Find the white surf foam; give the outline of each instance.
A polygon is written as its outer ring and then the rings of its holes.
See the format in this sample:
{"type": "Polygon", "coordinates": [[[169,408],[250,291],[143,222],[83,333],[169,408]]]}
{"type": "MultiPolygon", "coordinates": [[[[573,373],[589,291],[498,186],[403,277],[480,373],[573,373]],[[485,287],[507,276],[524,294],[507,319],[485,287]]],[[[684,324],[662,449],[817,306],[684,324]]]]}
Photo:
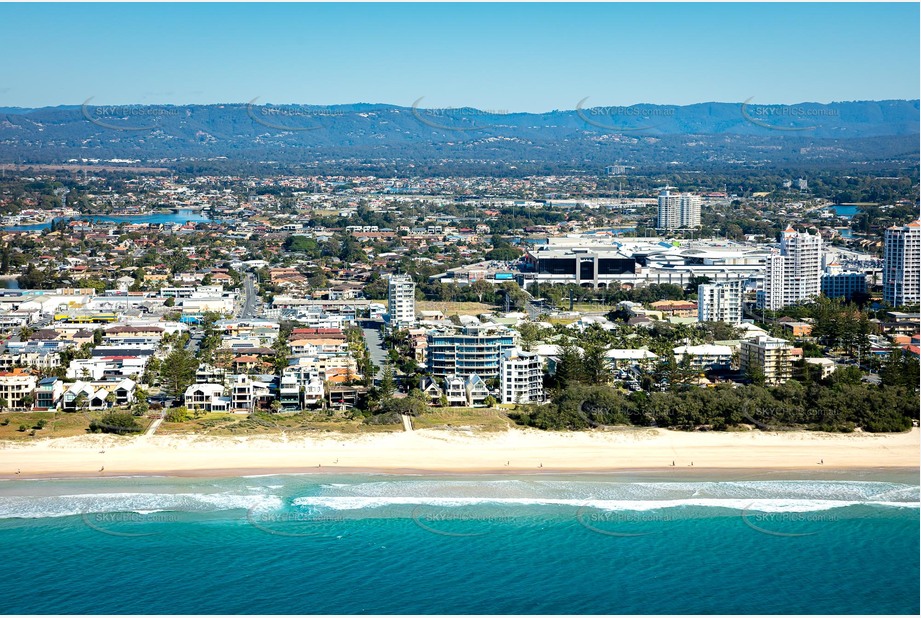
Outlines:
{"type": "Polygon", "coordinates": [[[692,498],[673,500],[619,500],[585,499],[523,498],[485,498],[457,497],[449,498],[406,496],[372,497],[347,497],[315,496],[298,498],[293,501],[294,506],[316,507],[342,511],[368,509],[402,505],[448,507],[463,507],[483,505],[518,506],[563,506],[579,508],[591,508],[609,511],[646,511],[658,509],[685,507],[704,507],[767,512],[813,512],[858,505],[919,508],[919,503],[901,502],[775,499],[739,498],[732,499],[692,498]]]}
{"type": "Polygon", "coordinates": [[[142,514],[166,511],[203,512],[243,509],[270,510],[282,508],[283,502],[278,496],[266,495],[244,495],[229,493],[209,494],[205,493],[181,494],[145,493],[102,493],[53,496],[0,498],[0,519],[11,518],[40,518],[61,517],[93,513],[134,512],[142,514]]]}

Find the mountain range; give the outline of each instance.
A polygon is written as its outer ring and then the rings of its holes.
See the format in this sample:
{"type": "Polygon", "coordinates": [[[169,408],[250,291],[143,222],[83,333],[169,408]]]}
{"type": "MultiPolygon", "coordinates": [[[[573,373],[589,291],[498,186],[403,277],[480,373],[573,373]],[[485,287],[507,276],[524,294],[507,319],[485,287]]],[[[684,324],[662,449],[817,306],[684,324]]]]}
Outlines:
{"type": "Polygon", "coordinates": [[[511,113],[470,108],[424,108],[422,99],[408,107],[380,104],[355,104],[328,106],[251,103],[196,105],[98,105],[90,99],[85,104],[32,109],[0,107],[0,162],[20,164],[119,159],[178,167],[194,162],[321,167],[347,162],[351,167],[422,167],[428,170],[461,166],[486,170],[519,169],[549,172],[576,170],[598,171],[612,163],[640,170],[695,169],[844,168],[852,165],[884,170],[917,165],[919,153],[919,101],[894,100],[770,105],[751,100],[741,103],[704,103],[682,106],[640,104],[627,107],[590,107],[585,99],[575,109],[542,113],[511,113]]]}

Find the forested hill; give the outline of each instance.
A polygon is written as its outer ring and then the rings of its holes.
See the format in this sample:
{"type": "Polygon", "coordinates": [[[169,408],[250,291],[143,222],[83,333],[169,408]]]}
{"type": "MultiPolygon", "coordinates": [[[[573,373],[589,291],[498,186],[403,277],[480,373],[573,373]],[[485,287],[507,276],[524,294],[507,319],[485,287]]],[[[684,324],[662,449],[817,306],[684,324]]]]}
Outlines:
{"type": "Polygon", "coordinates": [[[534,114],[463,108],[428,109],[422,101],[410,107],[370,104],[330,106],[247,104],[168,106],[105,106],[92,101],[81,105],[34,109],[0,108],[0,161],[8,163],[60,163],[75,159],[122,159],[168,163],[225,158],[229,161],[307,164],[334,161],[373,161],[426,166],[473,162],[498,168],[521,164],[543,171],[597,170],[613,163],[648,170],[691,166],[697,169],[771,168],[833,168],[859,164],[873,168],[917,165],[920,101],[870,101],[824,104],[764,105],[751,100],[743,103],[705,103],[685,106],[639,105],[628,107],[588,107],[589,100],[571,110],[534,114]]]}

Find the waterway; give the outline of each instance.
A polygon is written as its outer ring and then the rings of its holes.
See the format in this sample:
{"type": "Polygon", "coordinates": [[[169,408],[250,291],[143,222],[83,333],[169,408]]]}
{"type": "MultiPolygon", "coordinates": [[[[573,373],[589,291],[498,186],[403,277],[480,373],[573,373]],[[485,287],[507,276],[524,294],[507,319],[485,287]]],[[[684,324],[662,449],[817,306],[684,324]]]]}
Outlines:
{"type": "MultiPolygon", "coordinates": [[[[183,225],[189,222],[196,223],[203,222],[220,223],[225,221],[218,219],[213,219],[207,214],[200,211],[190,210],[178,210],[173,212],[161,212],[135,216],[103,215],[86,215],[74,218],[80,220],[117,222],[138,224],[142,223],[155,224],[178,224],[183,225]]],[[[38,231],[50,228],[51,221],[43,223],[17,226],[7,226],[0,228],[7,231],[38,231]]],[[[55,218],[55,222],[66,218],[55,218]]]]}

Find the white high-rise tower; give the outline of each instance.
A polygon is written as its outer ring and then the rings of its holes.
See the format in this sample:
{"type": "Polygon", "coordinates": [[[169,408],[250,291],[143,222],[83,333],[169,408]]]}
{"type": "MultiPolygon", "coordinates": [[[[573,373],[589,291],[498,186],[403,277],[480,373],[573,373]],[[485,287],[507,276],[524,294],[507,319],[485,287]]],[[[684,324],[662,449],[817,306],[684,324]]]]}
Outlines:
{"type": "Polygon", "coordinates": [[[390,275],[388,285],[388,309],[391,325],[396,329],[414,325],[416,320],[415,311],[415,284],[409,275],[390,275]]]}
{"type": "Polygon", "coordinates": [[[885,301],[893,306],[918,304],[921,299],[921,221],[917,220],[902,226],[894,226],[887,229],[884,236],[883,296],[885,301]]]}
{"type": "Polygon", "coordinates": [[[657,229],[666,229],[693,228],[700,226],[701,210],[701,199],[698,195],[672,193],[669,187],[664,187],[658,197],[658,204],[657,229]]]}
{"type": "Polygon", "coordinates": [[[822,240],[819,234],[811,235],[807,232],[800,233],[789,227],[782,234],[779,254],[775,253],[768,258],[763,293],[759,295],[759,307],[774,310],[791,305],[808,301],[818,296],[821,290],[821,268],[822,240]]]}

